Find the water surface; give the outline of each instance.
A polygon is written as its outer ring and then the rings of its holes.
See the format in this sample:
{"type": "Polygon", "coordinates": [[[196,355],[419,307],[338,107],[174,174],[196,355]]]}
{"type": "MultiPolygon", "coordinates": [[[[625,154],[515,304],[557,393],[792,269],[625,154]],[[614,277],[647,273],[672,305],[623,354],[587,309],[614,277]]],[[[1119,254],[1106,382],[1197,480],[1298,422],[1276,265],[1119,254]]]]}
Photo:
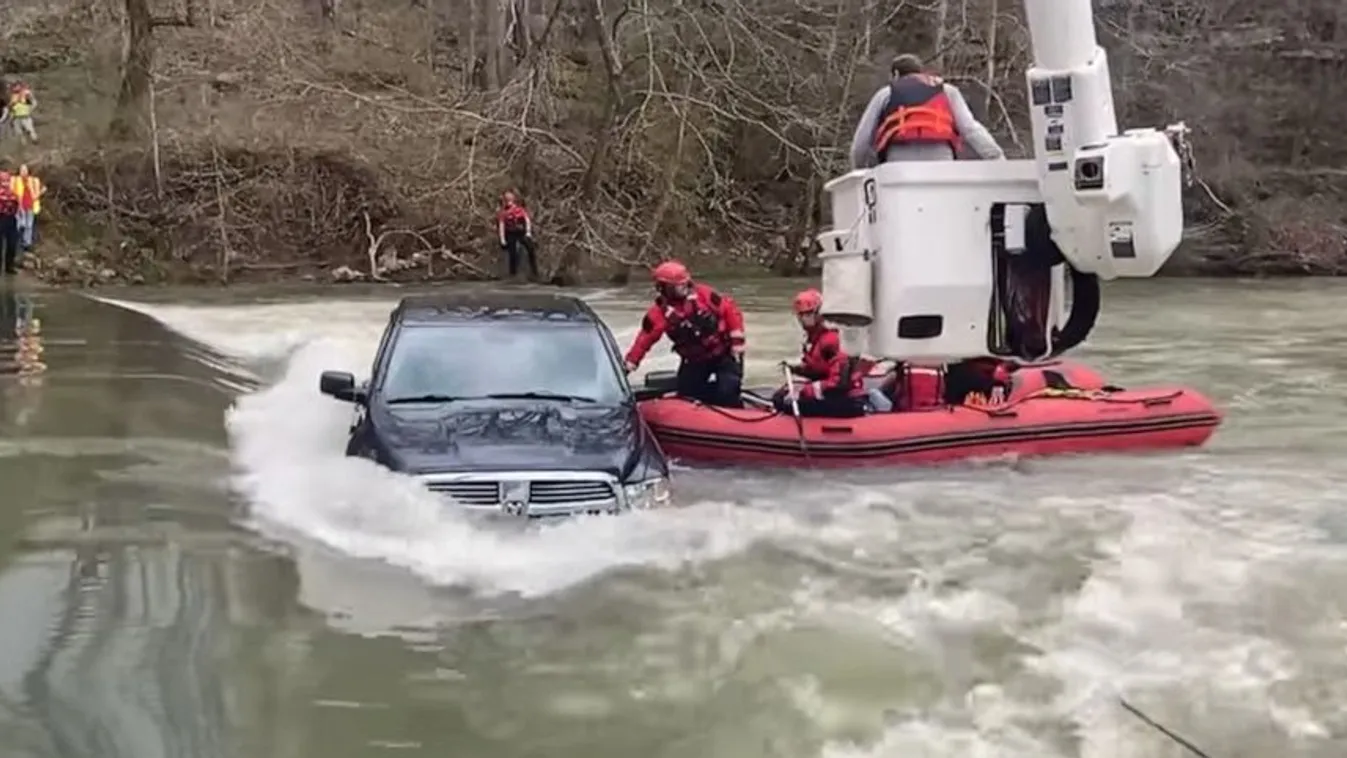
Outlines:
{"type": "MultiPolygon", "coordinates": [[[[676,511],[580,520],[522,530],[490,530],[467,523],[407,479],[341,455],[350,409],[315,392],[321,369],[365,370],[397,290],[260,293],[111,293],[125,307],[41,291],[3,298],[5,320],[37,317],[45,371],[0,380],[0,756],[22,758],[453,756],[669,758],[995,756],[1179,756],[1183,752],[1117,706],[1121,694],[1217,758],[1347,755],[1347,637],[1341,588],[1347,580],[1347,413],[1342,283],[1159,281],[1110,285],[1100,327],[1080,355],[1121,385],[1186,382],[1213,396],[1230,416],[1209,447],[1188,453],[985,463],[937,469],[854,473],[678,473],[676,511]]],[[[775,362],[799,349],[800,336],[785,306],[799,283],[757,282],[731,288],[749,311],[751,380],[772,380],[775,362]]],[[[584,293],[625,342],[633,335],[646,292],[608,289],[584,293]]],[[[2,333],[3,366],[31,365],[33,336],[2,333]]],[[[662,350],[643,369],[674,366],[662,350]]]]}

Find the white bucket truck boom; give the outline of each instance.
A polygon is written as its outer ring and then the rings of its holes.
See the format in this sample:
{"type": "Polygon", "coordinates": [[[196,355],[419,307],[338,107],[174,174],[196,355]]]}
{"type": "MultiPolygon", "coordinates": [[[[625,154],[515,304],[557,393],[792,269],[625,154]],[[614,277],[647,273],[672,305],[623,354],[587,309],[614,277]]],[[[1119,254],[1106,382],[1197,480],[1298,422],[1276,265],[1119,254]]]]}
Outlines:
{"type": "MultiPolygon", "coordinates": [[[[1183,168],[1178,151],[1186,130],[1181,123],[1163,130],[1135,129],[1118,134],[1106,53],[1097,43],[1090,0],[1024,0],[1035,62],[1026,75],[1034,144],[1034,160],[919,162],[891,162],[836,178],[825,186],[831,196],[834,230],[818,235],[822,248],[824,317],[840,325],[865,328],[865,350],[875,356],[919,363],[937,363],[989,355],[1034,359],[1058,352],[1085,338],[1081,332],[1063,346],[1055,337],[1067,324],[1067,282],[1074,284],[1073,300],[1081,300],[1081,285],[1093,287],[1097,312],[1097,280],[1154,276],[1182,239],[1183,168]],[[1029,354],[1004,334],[1016,305],[1007,294],[1006,276],[1015,267],[1038,270],[1052,292],[1043,334],[1029,354]]],[[[1084,315],[1086,333],[1095,313],[1084,315]]]]}

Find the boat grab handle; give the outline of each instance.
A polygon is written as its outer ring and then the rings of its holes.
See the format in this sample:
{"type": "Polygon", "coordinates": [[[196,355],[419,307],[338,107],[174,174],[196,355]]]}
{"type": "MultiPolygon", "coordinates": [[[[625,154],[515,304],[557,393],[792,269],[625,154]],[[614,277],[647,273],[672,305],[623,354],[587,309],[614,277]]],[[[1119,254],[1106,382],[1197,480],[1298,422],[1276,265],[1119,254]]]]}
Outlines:
{"type": "Polygon", "coordinates": [[[853,433],[854,430],[852,426],[835,426],[825,425],[820,428],[823,433],[844,434],[848,434],[853,433]]]}

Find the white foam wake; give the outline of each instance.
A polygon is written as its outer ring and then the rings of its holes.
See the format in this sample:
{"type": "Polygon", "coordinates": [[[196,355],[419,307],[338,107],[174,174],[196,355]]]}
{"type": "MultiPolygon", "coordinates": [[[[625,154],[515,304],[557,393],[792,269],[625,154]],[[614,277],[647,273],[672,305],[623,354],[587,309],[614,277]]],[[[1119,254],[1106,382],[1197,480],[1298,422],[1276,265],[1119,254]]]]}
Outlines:
{"type": "MultiPolygon", "coordinates": [[[[238,489],[248,501],[252,518],[259,528],[297,534],[355,557],[374,559],[402,567],[435,584],[470,587],[482,593],[544,594],[565,588],[621,565],[675,568],[685,562],[712,559],[742,549],[757,537],[790,526],[785,519],[725,502],[703,502],[664,512],[578,519],[518,531],[492,530],[460,516],[447,501],[426,491],[413,480],[363,460],[343,456],[352,407],[318,394],[317,379],[322,370],[334,369],[366,374],[392,301],[234,306],[226,308],[115,303],[153,316],[189,337],[248,362],[284,359],[279,377],[265,388],[239,397],[226,416],[238,489]]],[[[670,358],[662,355],[651,367],[666,366],[670,358]]]]}

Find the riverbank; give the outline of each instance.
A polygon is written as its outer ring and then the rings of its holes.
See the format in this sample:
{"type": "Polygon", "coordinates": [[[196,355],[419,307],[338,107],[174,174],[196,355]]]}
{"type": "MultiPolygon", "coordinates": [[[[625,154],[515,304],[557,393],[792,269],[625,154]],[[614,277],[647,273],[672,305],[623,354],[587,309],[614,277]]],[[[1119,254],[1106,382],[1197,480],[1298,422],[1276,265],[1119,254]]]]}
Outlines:
{"type": "MultiPolygon", "coordinates": [[[[323,284],[348,288],[385,285],[409,285],[472,281],[509,282],[504,272],[504,256],[496,249],[486,253],[463,249],[438,253],[417,252],[405,257],[386,254],[360,268],[338,260],[270,253],[263,257],[233,262],[226,267],[153,254],[153,249],[103,249],[64,245],[59,226],[26,261],[27,276],[42,283],[61,287],[92,288],[115,286],[218,286],[266,284],[280,282],[301,286],[323,284]]],[[[1228,247],[1213,248],[1185,242],[1157,276],[1166,277],[1224,278],[1341,276],[1347,273],[1347,257],[1306,254],[1296,250],[1262,253],[1239,253],[1228,247]]],[[[706,279],[817,276],[817,261],[811,253],[807,264],[779,265],[780,249],[768,256],[740,249],[728,251],[700,250],[679,256],[700,276],[706,279]]],[[[566,275],[558,271],[547,235],[541,235],[540,264],[543,274],[533,282],[563,286],[622,285],[645,278],[649,267],[632,261],[609,261],[584,265],[566,275]]],[[[770,238],[763,247],[772,250],[770,238]]],[[[521,275],[516,282],[531,281],[521,275]]]]}
{"type": "MultiPolygon", "coordinates": [[[[2,69],[34,86],[41,145],[0,142],[4,164],[28,163],[49,187],[33,274],[47,281],[75,286],[227,283],[488,280],[501,270],[491,214],[503,189],[519,189],[535,216],[545,280],[565,284],[619,284],[666,256],[729,275],[798,274],[809,270],[808,245],[826,219],[821,181],[844,171],[852,126],[894,51],[941,49],[940,71],[958,85],[1012,157],[1028,155],[1022,55],[1025,33],[992,3],[968,2],[958,31],[944,14],[918,12],[900,29],[873,30],[867,9],[786,8],[743,16],[740,6],[711,5],[643,19],[526,2],[472,3],[473,13],[452,13],[433,1],[389,10],[214,0],[160,18],[141,0],[112,6],[64,0],[15,0],[17,7],[0,33],[2,69]],[[726,30],[723,35],[688,35],[687,28],[726,30]],[[981,28],[996,45],[964,32],[981,28]]],[[[1120,124],[1160,125],[1183,117],[1193,127],[1198,181],[1185,202],[1191,235],[1164,273],[1171,275],[1331,275],[1347,273],[1347,172],[1322,169],[1347,162],[1347,133],[1317,126],[1347,121],[1347,97],[1335,96],[1337,52],[1314,46],[1273,8],[1268,27],[1177,28],[1166,18],[1100,16],[1100,41],[1110,52],[1120,124]],[[1216,40],[1193,58],[1192,39],[1216,40]],[[1253,90],[1264,107],[1246,106],[1253,90]]]]}

